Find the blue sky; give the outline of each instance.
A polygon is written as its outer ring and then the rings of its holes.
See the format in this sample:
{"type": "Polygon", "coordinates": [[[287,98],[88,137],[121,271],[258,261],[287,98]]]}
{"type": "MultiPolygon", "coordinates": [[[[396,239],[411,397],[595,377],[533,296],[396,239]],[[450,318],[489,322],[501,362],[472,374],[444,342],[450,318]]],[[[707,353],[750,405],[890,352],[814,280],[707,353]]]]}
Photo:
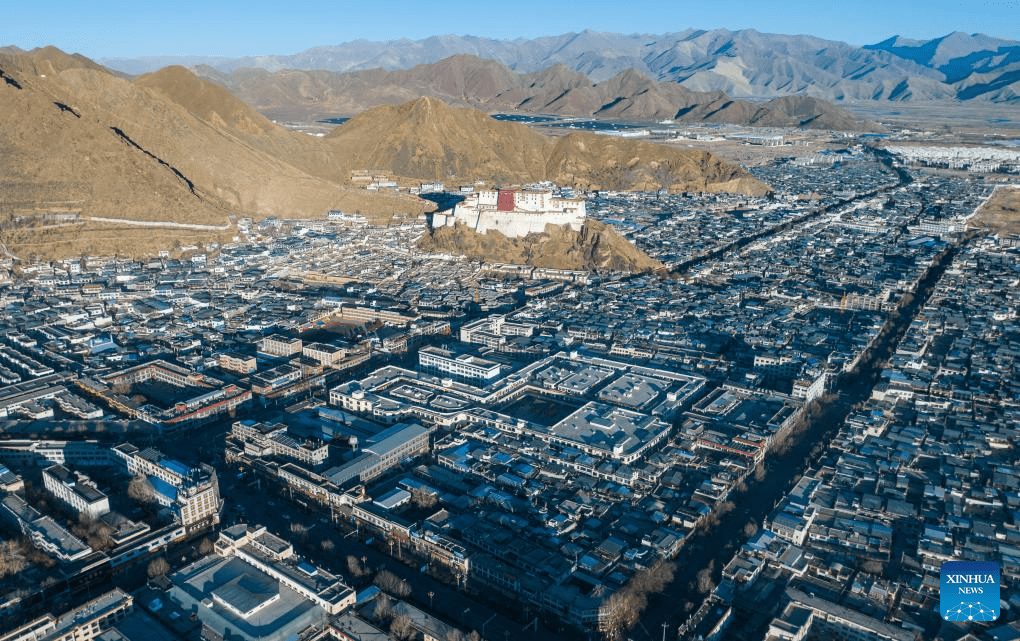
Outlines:
{"type": "Polygon", "coordinates": [[[94,58],[176,54],[233,56],[295,53],[311,47],[355,40],[417,39],[440,34],[473,35],[506,39],[558,34],[586,29],[627,33],[661,33],[691,28],[751,28],[767,32],[794,34],[803,33],[858,44],[874,43],[896,34],[925,40],[958,30],[1020,40],[1020,0],[927,1],[877,0],[796,0],[757,2],[746,0],[650,1],[634,0],[517,0],[505,3],[462,0],[333,0],[329,2],[278,2],[221,0],[55,2],[44,0],[16,0],[4,8],[0,22],[0,45],[13,44],[25,49],[50,44],[94,58]]]}

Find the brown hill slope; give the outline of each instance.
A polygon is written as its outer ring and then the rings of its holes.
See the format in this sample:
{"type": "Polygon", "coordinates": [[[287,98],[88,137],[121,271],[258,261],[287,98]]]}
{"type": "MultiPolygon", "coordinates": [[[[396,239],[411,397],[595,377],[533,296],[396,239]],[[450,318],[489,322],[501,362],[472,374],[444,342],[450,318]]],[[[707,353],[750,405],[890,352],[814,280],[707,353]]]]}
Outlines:
{"type": "Polygon", "coordinates": [[[426,97],[398,106],[381,106],[368,111],[335,128],[324,140],[339,150],[338,156],[350,169],[384,169],[405,177],[421,179],[442,179],[453,175],[458,181],[477,178],[503,182],[543,180],[548,139],[529,128],[515,123],[499,122],[474,109],[455,109],[436,99],[426,97]]]}
{"type": "Polygon", "coordinates": [[[264,135],[278,128],[273,123],[218,84],[202,80],[186,69],[179,66],[171,66],[149,74],[144,75],[135,80],[135,84],[161,93],[186,109],[197,118],[221,128],[258,135],[264,135]]]}
{"type": "Polygon", "coordinates": [[[745,101],[732,100],[720,92],[717,98],[711,101],[686,107],[677,114],[677,119],[685,122],[748,125],[760,127],[794,127],[841,130],[880,130],[876,125],[860,120],[845,110],[823,100],[807,96],[790,96],[775,99],[763,104],[757,104],[745,101]]]}
{"type": "MultiPolygon", "coordinates": [[[[349,174],[337,167],[335,151],[319,139],[287,130],[272,122],[218,84],[199,78],[183,67],[168,67],[138,78],[135,83],[175,103],[228,139],[247,148],[281,160],[311,176],[328,181],[334,190],[334,183],[348,183],[349,174]]],[[[373,210],[371,203],[353,204],[355,200],[366,200],[366,194],[345,192],[343,198],[350,208],[358,207],[373,210]]],[[[375,209],[381,212],[387,207],[397,206],[386,195],[378,199],[382,206],[375,209]]]]}
{"type": "Polygon", "coordinates": [[[330,208],[360,209],[366,212],[417,212],[424,208],[416,199],[379,195],[368,199],[366,192],[343,187],[330,160],[335,151],[320,140],[282,130],[217,87],[178,68],[133,83],[83,58],[48,49],[0,53],[0,147],[4,160],[0,167],[0,213],[9,244],[26,242],[25,234],[15,234],[12,218],[21,217],[20,226],[30,225],[48,213],[79,214],[84,219],[96,217],[222,226],[230,215],[318,216],[330,208]],[[319,168],[314,175],[304,168],[319,168]]]}
{"type": "Polygon", "coordinates": [[[707,151],[677,148],[648,142],[624,139],[589,133],[575,133],[557,139],[547,158],[545,178],[559,184],[570,185],[587,190],[602,189],[652,191],[664,188],[672,192],[729,192],[760,196],[769,192],[768,186],[753,178],[739,166],[722,160],[707,151]]]}
{"type": "Polygon", "coordinates": [[[993,194],[970,222],[971,227],[979,229],[988,229],[995,233],[1006,234],[1013,234],[1020,233],[1020,187],[1009,185],[997,186],[993,194]]]}
{"type": "Polygon", "coordinates": [[[592,116],[650,120],[679,118],[691,122],[720,122],[749,125],[844,129],[878,129],[875,124],[859,121],[843,109],[825,101],[806,102],[798,96],[762,104],[733,99],[721,92],[696,92],[675,83],[658,82],[631,68],[595,84],[588,77],[561,64],[531,74],[517,74],[500,63],[468,55],[457,55],[437,62],[397,71],[374,69],[344,74],[326,71],[304,71],[289,69],[273,73],[259,69],[238,69],[228,75],[204,66],[196,71],[224,85],[241,98],[264,112],[302,118],[353,114],[378,105],[400,103],[423,96],[435,97],[454,105],[470,106],[489,111],[504,110],[577,116],[592,116]],[[802,113],[810,103],[810,113],[802,113]]]}
{"type": "Polygon", "coordinates": [[[479,179],[501,183],[522,183],[547,180],[584,189],[650,190],[664,188],[674,191],[732,191],[760,196],[769,190],[736,165],[726,163],[706,152],[591,134],[574,134],[556,139],[543,136],[523,124],[495,121],[477,110],[451,107],[440,101],[426,97],[397,107],[381,106],[361,114],[333,130],[324,140],[334,145],[347,168],[382,168],[402,176],[427,180],[449,177],[462,181],[479,179]]]}
{"type": "Polygon", "coordinates": [[[531,234],[522,238],[509,238],[494,230],[480,235],[462,225],[439,228],[424,236],[418,246],[425,251],[465,255],[472,259],[492,263],[527,264],[539,267],[574,270],[609,270],[629,272],[649,271],[661,267],[661,263],[649,257],[605,224],[588,219],[578,232],[567,226],[547,225],[544,234],[531,234]]]}

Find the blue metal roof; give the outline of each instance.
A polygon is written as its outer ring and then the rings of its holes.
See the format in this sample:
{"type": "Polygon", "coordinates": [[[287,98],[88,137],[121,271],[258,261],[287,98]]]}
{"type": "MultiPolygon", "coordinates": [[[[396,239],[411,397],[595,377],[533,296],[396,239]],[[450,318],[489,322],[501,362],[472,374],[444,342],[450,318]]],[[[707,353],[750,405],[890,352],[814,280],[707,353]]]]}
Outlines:
{"type": "Polygon", "coordinates": [[[177,496],[177,489],[168,483],[157,477],[149,476],[148,480],[156,492],[172,500],[176,500],[177,496]]]}

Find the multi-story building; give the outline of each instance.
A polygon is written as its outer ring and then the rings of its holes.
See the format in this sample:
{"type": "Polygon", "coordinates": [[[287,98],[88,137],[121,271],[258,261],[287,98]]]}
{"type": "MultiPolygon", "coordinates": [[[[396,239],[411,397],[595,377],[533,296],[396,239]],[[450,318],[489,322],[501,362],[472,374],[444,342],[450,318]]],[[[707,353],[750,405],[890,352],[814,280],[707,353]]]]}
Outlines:
{"type": "Polygon", "coordinates": [[[453,351],[431,346],[419,349],[419,365],[425,371],[474,381],[489,382],[499,377],[501,370],[500,364],[493,361],[468,354],[458,354],[453,351]]]}
{"type": "Polygon", "coordinates": [[[30,505],[21,497],[15,494],[9,494],[0,501],[0,516],[15,524],[22,533],[29,538],[36,548],[63,562],[71,562],[81,560],[93,552],[92,548],[80,540],[51,518],[42,514],[30,505]]]}
{"type": "Polygon", "coordinates": [[[303,348],[303,343],[301,339],[288,337],[277,334],[273,334],[259,341],[258,348],[258,352],[267,356],[285,358],[297,355],[301,353],[303,348]]]}
{"type": "Polygon", "coordinates": [[[373,307],[343,304],[340,315],[343,320],[347,320],[367,323],[374,322],[379,322],[392,325],[404,326],[416,320],[418,317],[405,314],[395,310],[384,309],[373,307]]]}
{"type": "Polygon", "coordinates": [[[24,482],[22,478],[12,472],[5,465],[0,465],[0,491],[12,493],[18,492],[24,489],[24,482]]]}
{"type": "Polygon", "coordinates": [[[340,487],[353,480],[364,483],[379,476],[405,459],[427,452],[429,448],[429,430],[418,424],[408,424],[400,423],[378,434],[371,444],[364,446],[362,454],[346,464],[328,470],[322,474],[340,487]]]}
{"type": "Polygon", "coordinates": [[[242,444],[246,455],[259,458],[277,457],[294,461],[300,464],[314,469],[325,464],[329,457],[329,447],[327,443],[310,440],[299,440],[289,435],[286,424],[277,423],[272,425],[248,420],[234,422],[230,436],[236,441],[242,444]]]}
{"type": "Polygon", "coordinates": [[[204,464],[192,467],[167,457],[153,448],[141,450],[127,442],[113,448],[112,453],[122,462],[130,475],[146,477],[155,491],[155,501],[168,508],[181,523],[187,527],[199,526],[208,523],[214,524],[219,522],[220,502],[217,477],[214,467],[204,464]]]}
{"type": "Polygon", "coordinates": [[[24,625],[0,637],[0,641],[90,641],[97,638],[110,639],[118,639],[125,638],[120,634],[108,635],[108,630],[118,622],[131,613],[133,609],[133,597],[119,588],[115,588],[79,607],[66,612],[58,616],[47,614],[24,625]]]}
{"type": "Polygon", "coordinates": [[[93,386],[93,392],[102,397],[114,407],[132,417],[171,428],[190,423],[203,421],[219,414],[229,412],[251,400],[251,392],[211,377],[162,360],[156,360],[103,376],[99,384],[93,386]],[[170,407],[162,407],[146,401],[139,403],[127,396],[130,386],[150,381],[164,383],[184,390],[193,391],[196,395],[178,401],[170,407]]]}
{"type": "Polygon", "coordinates": [[[795,376],[800,366],[798,362],[794,361],[793,357],[789,354],[769,352],[755,354],[754,359],[754,369],[778,377],[790,377],[795,376]]]}
{"type": "Polygon", "coordinates": [[[318,362],[322,365],[327,367],[332,366],[340,362],[348,355],[345,349],[331,345],[322,343],[309,343],[303,347],[302,352],[303,355],[318,362]]]}
{"type": "Polygon", "coordinates": [[[287,364],[283,364],[276,367],[252,376],[251,382],[252,390],[255,394],[268,395],[280,390],[300,380],[302,375],[302,368],[287,364]]]}
{"type": "Polygon", "coordinates": [[[495,315],[463,325],[460,330],[460,340],[467,343],[480,344],[490,348],[497,349],[507,342],[507,337],[522,336],[533,336],[537,326],[529,323],[508,322],[503,315],[495,315]]]}
{"type": "Polygon", "coordinates": [[[790,600],[781,614],[770,623],[767,638],[777,641],[800,641],[807,638],[822,638],[845,639],[849,641],[915,641],[921,636],[916,631],[885,622],[858,611],[789,587],[786,592],[786,598],[790,600]]]}
{"type": "Polygon", "coordinates": [[[103,492],[99,491],[86,475],[71,471],[62,465],[57,464],[46,468],[43,472],[44,488],[76,512],[79,516],[83,515],[91,519],[95,519],[110,511],[109,499],[103,492]]]}
{"type": "Polygon", "coordinates": [[[223,530],[215,544],[215,552],[223,557],[236,557],[294,591],[321,608],[329,615],[338,614],[355,604],[355,591],[343,583],[341,579],[296,557],[292,545],[288,542],[268,532],[264,526],[250,527],[243,523],[223,530]]]}
{"type": "Polygon", "coordinates": [[[218,364],[220,368],[226,370],[243,374],[250,374],[256,371],[257,367],[256,357],[232,353],[222,353],[218,355],[218,364]]]}

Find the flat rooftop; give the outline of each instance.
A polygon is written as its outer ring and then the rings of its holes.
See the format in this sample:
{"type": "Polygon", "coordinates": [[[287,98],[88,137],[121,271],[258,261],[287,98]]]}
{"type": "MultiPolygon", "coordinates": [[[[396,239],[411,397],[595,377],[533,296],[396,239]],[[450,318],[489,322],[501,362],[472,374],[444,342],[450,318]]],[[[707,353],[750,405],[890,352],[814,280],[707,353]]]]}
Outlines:
{"type": "Polygon", "coordinates": [[[670,387],[668,382],[645,376],[641,376],[631,373],[625,373],[606,386],[599,394],[600,399],[613,403],[636,409],[643,409],[651,404],[670,387]]]}
{"type": "Polygon", "coordinates": [[[271,638],[282,639],[295,639],[302,631],[324,618],[326,613],[311,601],[240,559],[209,556],[196,562],[171,576],[173,587],[167,592],[168,600],[186,616],[195,613],[202,623],[226,638],[254,641],[271,638]],[[248,617],[242,616],[237,612],[252,612],[248,617]]]}
{"type": "Polygon", "coordinates": [[[572,441],[591,448],[596,448],[618,456],[634,452],[639,449],[653,436],[670,427],[655,418],[636,412],[595,402],[588,402],[561,421],[548,428],[548,433],[560,439],[572,441]]]}

